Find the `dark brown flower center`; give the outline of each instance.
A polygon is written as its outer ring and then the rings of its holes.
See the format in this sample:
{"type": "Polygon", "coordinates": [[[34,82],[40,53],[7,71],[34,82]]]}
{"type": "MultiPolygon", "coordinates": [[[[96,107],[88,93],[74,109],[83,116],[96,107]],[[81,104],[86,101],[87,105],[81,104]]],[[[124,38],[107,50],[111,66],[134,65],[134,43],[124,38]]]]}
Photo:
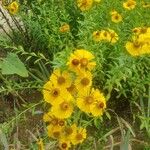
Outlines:
{"type": "Polygon", "coordinates": [[[58,131],[57,131],[53,132],[54,139],[55,138],[59,138],[60,136],[60,132],[58,131]]]}
{"type": "Polygon", "coordinates": [[[82,58],[80,61],[81,67],[86,67],[88,64],[88,59],[86,58],[82,58]]]}
{"type": "Polygon", "coordinates": [[[58,124],[61,126],[64,126],[65,125],[65,121],[64,120],[60,120],[58,124]]]}
{"type": "Polygon", "coordinates": [[[140,31],[143,35],[144,34],[147,32],[147,28],[143,27],[143,29],[142,27],[140,31]]]}
{"type": "Polygon", "coordinates": [[[76,139],[80,141],[81,140],[83,139],[83,135],[81,133],[77,133],[76,138],[76,139]]]}
{"type": "Polygon", "coordinates": [[[65,149],[67,148],[67,143],[62,143],[61,146],[64,150],[65,149]]]}
{"type": "Polygon", "coordinates": [[[57,80],[58,84],[62,85],[61,84],[65,83],[65,78],[62,76],[60,76],[60,78],[59,76],[57,80]]]}
{"type": "Polygon", "coordinates": [[[103,109],[104,107],[104,103],[102,102],[101,101],[98,105],[99,108],[103,109]]]}
{"type": "Polygon", "coordinates": [[[51,120],[51,124],[55,126],[56,125],[58,124],[58,119],[54,118],[51,120]]]}
{"type": "Polygon", "coordinates": [[[91,104],[93,101],[94,100],[92,96],[89,96],[85,98],[87,104],[91,104]]]}
{"type": "Polygon", "coordinates": [[[136,40],[133,44],[133,45],[135,48],[139,48],[141,45],[141,43],[137,41],[136,40]]]}
{"type": "Polygon", "coordinates": [[[84,86],[87,86],[90,82],[90,80],[89,79],[85,77],[86,78],[82,78],[81,80],[81,84],[84,86]]]}
{"type": "Polygon", "coordinates": [[[69,108],[69,104],[66,102],[64,102],[60,104],[60,106],[61,110],[65,111],[69,108]]]}
{"type": "Polygon", "coordinates": [[[68,92],[72,92],[75,88],[75,86],[76,85],[72,84],[71,85],[68,89],[67,87],[68,92]]]}
{"type": "Polygon", "coordinates": [[[100,32],[98,30],[95,35],[98,36],[100,36],[100,32]]]}
{"type": "Polygon", "coordinates": [[[74,59],[73,58],[72,63],[74,66],[78,66],[80,62],[79,61],[78,59],[74,59]]]}
{"type": "Polygon", "coordinates": [[[52,90],[52,93],[51,93],[53,97],[58,97],[60,93],[59,89],[56,88],[52,90]]]}
{"type": "Polygon", "coordinates": [[[108,37],[106,36],[108,35],[106,31],[103,33],[104,37],[108,37]]]}
{"type": "Polygon", "coordinates": [[[67,135],[71,135],[73,133],[73,129],[71,127],[67,127],[65,128],[65,132],[67,135]]]}
{"type": "Polygon", "coordinates": [[[119,16],[117,15],[115,15],[115,19],[118,20],[119,18],[119,16]]]}

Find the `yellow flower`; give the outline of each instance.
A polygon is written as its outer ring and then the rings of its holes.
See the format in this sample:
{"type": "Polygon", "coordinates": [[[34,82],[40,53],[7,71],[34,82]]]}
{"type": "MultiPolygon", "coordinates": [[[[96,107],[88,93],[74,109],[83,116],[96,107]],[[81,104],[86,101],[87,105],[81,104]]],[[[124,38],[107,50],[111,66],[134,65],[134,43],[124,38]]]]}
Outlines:
{"type": "Polygon", "coordinates": [[[67,100],[63,100],[60,104],[52,106],[51,109],[52,114],[56,116],[57,118],[62,119],[69,118],[73,112],[73,102],[72,101],[74,100],[69,99],[67,100]]]}
{"type": "Polygon", "coordinates": [[[83,74],[78,75],[75,81],[76,88],[77,88],[79,93],[86,92],[87,88],[90,88],[92,84],[92,74],[91,73],[87,71],[88,72],[81,73],[83,74]]]}
{"type": "Polygon", "coordinates": [[[102,40],[101,37],[101,32],[99,31],[94,31],[92,35],[93,36],[93,40],[97,42],[101,41],[102,40]]]}
{"type": "Polygon", "coordinates": [[[128,10],[130,10],[134,9],[136,5],[136,1],[134,0],[127,0],[127,1],[123,3],[123,7],[128,10]]]}
{"type": "Polygon", "coordinates": [[[127,42],[125,46],[128,52],[133,56],[137,56],[141,55],[141,54],[143,50],[142,51],[143,45],[143,43],[136,41],[132,42],[127,42]]]}
{"type": "Polygon", "coordinates": [[[93,1],[94,0],[77,0],[77,5],[81,11],[85,11],[90,9],[92,7],[93,1]]]}
{"type": "Polygon", "coordinates": [[[69,92],[67,92],[67,90],[58,86],[54,86],[51,81],[48,81],[44,86],[43,88],[43,92],[44,100],[52,105],[56,105],[61,103],[63,101],[63,97],[64,98],[68,97],[69,94],[71,96],[69,92]]]}
{"type": "Polygon", "coordinates": [[[66,32],[70,31],[70,27],[69,24],[66,24],[62,25],[59,29],[59,31],[63,33],[66,32]]]}
{"type": "Polygon", "coordinates": [[[77,127],[76,124],[74,124],[70,126],[65,126],[62,130],[62,134],[61,139],[64,139],[68,141],[72,142],[73,137],[75,136],[77,131],[77,127]]]}
{"type": "Polygon", "coordinates": [[[137,27],[133,29],[132,28],[132,32],[137,35],[140,34],[141,30],[141,27],[137,27]]]}
{"type": "Polygon", "coordinates": [[[10,14],[14,15],[15,14],[18,12],[19,6],[17,2],[16,1],[12,2],[11,4],[9,4],[7,8],[10,14]]]}
{"type": "Polygon", "coordinates": [[[48,122],[49,124],[49,125],[53,126],[57,126],[64,127],[66,123],[65,120],[56,118],[52,113],[50,110],[49,112],[43,115],[43,118],[44,122],[48,122]]]}
{"type": "Polygon", "coordinates": [[[122,17],[117,11],[113,11],[112,13],[111,11],[111,18],[112,22],[117,23],[121,22],[122,21],[122,17]]]}
{"type": "Polygon", "coordinates": [[[99,99],[99,91],[94,89],[94,87],[92,90],[88,89],[87,92],[83,93],[82,93],[78,96],[77,101],[76,100],[77,105],[81,111],[88,113],[92,112],[91,111],[91,107],[94,102],[95,104],[95,101],[99,99]]]}
{"type": "Polygon", "coordinates": [[[60,69],[56,69],[56,71],[55,69],[50,77],[50,81],[56,86],[58,86],[62,88],[66,88],[71,86],[71,81],[72,83],[71,77],[69,72],[65,71],[62,72],[60,69]]]}
{"type": "Polygon", "coordinates": [[[70,141],[64,140],[66,139],[61,139],[59,142],[59,146],[60,150],[69,150],[69,149],[71,146],[70,141]]]}
{"type": "Polygon", "coordinates": [[[41,139],[40,138],[38,142],[37,140],[38,150],[45,150],[44,147],[43,140],[41,139]]]}
{"type": "Polygon", "coordinates": [[[143,1],[142,4],[143,8],[150,8],[150,3],[146,2],[143,1]]]}
{"type": "Polygon", "coordinates": [[[51,124],[47,126],[47,128],[48,136],[55,139],[59,139],[61,137],[62,131],[62,127],[60,126],[52,126],[51,124]]]}
{"type": "Polygon", "coordinates": [[[92,104],[90,110],[91,108],[91,111],[92,115],[96,117],[99,116],[103,115],[104,110],[106,107],[106,101],[104,96],[103,93],[102,94],[99,90],[95,91],[97,92],[96,95],[96,99],[97,99],[95,103],[92,104]]]}
{"type": "Polygon", "coordinates": [[[83,142],[86,138],[87,135],[86,130],[87,129],[81,127],[79,128],[78,129],[75,135],[72,140],[72,144],[75,145],[76,145],[83,142]]]}
{"type": "Polygon", "coordinates": [[[82,71],[88,70],[92,70],[95,67],[96,63],[92,60],[95,58],[92,53],[91,53],[88,51],[84,49],[77,49],[77,51],[76,49],[72,55],[71,53],[71,55],[68,62],[67,63],[68,66],[70,70],[74,71],[78,73],[82,71]]]}
{"type": "Polygon", "coordinates": [[[109,32],[105,30],[101,30],[101,40],[110,41],[111,38],[109,32]]]}
{"type": "Polygon", "coordinates": [[[110,36],[110,42],[113,44],[117,42],[119,38],[117,33],[113,30],[112,29],[108,29],[110,36]]]}

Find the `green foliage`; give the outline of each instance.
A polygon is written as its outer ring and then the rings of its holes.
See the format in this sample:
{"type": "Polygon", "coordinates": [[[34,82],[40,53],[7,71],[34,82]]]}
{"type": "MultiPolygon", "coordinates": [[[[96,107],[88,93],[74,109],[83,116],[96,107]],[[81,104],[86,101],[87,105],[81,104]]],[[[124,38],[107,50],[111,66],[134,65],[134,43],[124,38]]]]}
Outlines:
{"type": "Polygon", "coordinates": [[[3,76],[4,75],[11,75],[15,74],[19,75],[23,77],[28,77],[28,73],[24,65],[21,61],[16,54],[13,53],[9,53],[5,59],[2,60],[4,61],[2,61],[0,66],[1,66],[3,76]]]}

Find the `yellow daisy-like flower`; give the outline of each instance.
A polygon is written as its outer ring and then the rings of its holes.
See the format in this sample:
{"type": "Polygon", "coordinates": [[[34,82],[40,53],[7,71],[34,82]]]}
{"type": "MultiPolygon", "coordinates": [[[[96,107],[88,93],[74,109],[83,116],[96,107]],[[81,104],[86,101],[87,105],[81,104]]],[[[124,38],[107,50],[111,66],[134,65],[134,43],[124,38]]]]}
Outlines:
{"type": "Polygon", "coordinates": [[[62,119],[69,118],[73,112],[73,105],[72,101],[74,100],[68,100],[70,99],[66,100],[63,100],[60,104],[52,106],[51,110],[52,114],[56,116],[57,118],[62,119]]]}
{"type": "Polygon", "coordinates": [[[143,43],[136,41],[132,42],[127,42],[125,46],[128,52],[133,56],[137,56],[141,55],[142,47],[143,47],[143,43]]]}
{"type": "Polygon", "coordinates": [[[69,24],[66,24],[62,25],[59,29],[60,32],[63,33],[70,31],[70,27],[69,24]]]}
{"type": "Polygon", "coordinates": [[[112,22],[117,23],[121,22],[122,20],[122,16],[116,11],[112,11],[111,14],[111,18],[112,22]]]}
{"type": "Polygon", "coordinates": [[[77,88],[79,93],[86,92],[87,89],[91,87],[92,83],[92,74],[88,71],[83,73],[79,75],[78,75],[75,81],[76,88],[77,88]]]}
{"type": "Polygon", "coordinates": [[[111,29],[107,29],[109,30],[110,38],[110,42],[113,44],[117,42],[119,38],[117,33],[113,30],[111,29]]]}
{"type": "Polygon", "coordinates": [[[143,1],[142,3],[142,7],[145,8],[150,8],[150,3],[146,2],[143,1]]]}
{"type": "Polygon", "coordinates": [[[96,98],[97,99],[95,103],[92,104],[90,109],[92,110],[90,110],[92,115],[96,117],[99,116],[103,115],[103,113],[106,107],[106,100],[103,94],[104,93],[101,93],[98,89],[96,95],[97,95],[96,98]]]}
{"type": "Polygon", "coordinates": [[[83,142],[86,138],[87,135],[86,130],[87,129],[81,127],[79,128],[78,129],[75,135],[72,140],[72,144],[75,145],[76,145],[83,142]]]}
{"type": "Polygon", "coordinates": [[[19,6],[17,2],[16,1],[12,2],[11,4],[9,4],[7,8],[10,14],[14,15],[15,14],[18,12],[19,6]]]}
{"type": "Polygon", "coordinates": [[[49,112],[43,115],[43,118],[44,122],[48,122],[49,124],[49,125],[53,126],[57,126],[64,127],[66,123],[65,120],[56,118],[52,113],[50,110],[49,112]]]}
{"type": "Polygon", "coordinates": [[[47,126],[47,128],[48,136],[55,139],[59,139],[61,137],[62,131],[62,127],[60,126],[52,126],[51,124],[47,126]]]}
{"type": "Polygon", "coordinates": [[[133,29],[132,28],[132,32],[137,35],[140,34],[141,30],[141,27],[137,27],[133,29]]]}
{"type": "Polygon", "coordinates": [[[77,105],[81,111],[88,113],[89,113],[91,112],[91,108],[92,104],[96,102],[97,99],[98,101],[99,97],[99,91],[94,89],[94,87],[92,90],[90,89],[86,91],[88,92],[82,93],[81,92],[77,99],[76,104],[77,102],[77,105]]]}
{"type": "Polygon", "coordinates": [[[105,30],[101,30],[101,40],[110,41],[111,38],[109,32],[105,30]]]}
{"type": "Polygon", "coordinates": [[[74,124],[70,126],[65,126],[62,130],[62,134],[61,139],[64,139],[68,141],[72,142],[73,137],[75,136],[77,131],[77,127],[76,124],[74,124]]]}
{"type": "Polygon", "coordinates": [[[93,1],[94,0],[77,0],[77,4],[78,8],[82,11],[87,11],[88,10],[92,7],[93,1]]]}
{"type": "Polygon", "coordinates": [[[70,70],[74,71],[78,73],[82,71],[88,70],[92,70],[96,65],[96,63],[92,60],[95,58],[93,54],[88,51],[84,49],[77,49],[77,51],[76,49],[72,55],[71,53],[71,55],[68,62],[67,63],[68,66],[70,70]]]}
{"type": "Polygon", "coordinates": [[[71,84],[72,80],[69,72],[65,71],[62,72],[60,69],[56,69],[56,71],[55,69],[50,77],[50,80],[53,84],[62,88],[66,88],[71,86],[71,84]]]}
{"type": "Polygon", "coordinates": [[[102,40],[101,36],[101,32],[99,31],[94,31],[92,35],[93,36],[93,40],[97,42],[101,41],[102,40]]]}
{"type": "Polygon", "coordinates": [[[65,98],[69,96],[69,95],[71,96],[69,92],[65,89],[58,86],[54,86],[51,81],[49,81],[44,85],[43,90],[43,92],[44,100],[52,105],[56,105],[60,104],[63,100],[63,98],[65,98]]]}
{"type": "Polygon", "coordinates": [[[71,145],[70,141],[65,140],[67,139],[62,139],[60,140],[59,141],[59,146],[60,150],[70,150],[68,149],[72,146],[71,145]]]}
{"type": "Polygon", "coordinates": [[[130,10],[134,9],[136,5],[136,1],[134,0],[127,0],[127,1],[123,3],[123,7],[128,10],[130,10]]]}

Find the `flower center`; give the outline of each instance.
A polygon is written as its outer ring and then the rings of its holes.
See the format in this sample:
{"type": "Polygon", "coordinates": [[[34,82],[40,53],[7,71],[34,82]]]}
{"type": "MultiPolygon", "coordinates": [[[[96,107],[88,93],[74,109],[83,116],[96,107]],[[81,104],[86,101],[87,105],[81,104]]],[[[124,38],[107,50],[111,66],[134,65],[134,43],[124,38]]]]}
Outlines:
{"type": "Polygon", "coordinates": [[[89,96],[85,98],[87,104],[91,104],[93,101],[93,97],[91,96],[89,96]]]}
{"type": "Polygon", "coordinates": [[[66,102],[64,102],[60,104],[60,106],[61,110],[65,111],[69,108],[69,104],[66,102]]]}
{"type": "Polygon", "coordinates": [[[64,149],[68,148],[67,147],[67,143],[62,143],[61,147],[64,149]]]}
{"type": "Polygon", "coordinates": [[[87,86],[90,82],[90,80],[89,79],[85,77],[86,78],[82,78],[81,80],[81,84],[84,86],[87,86]]]}
{"type": "Polygon", "coordinates": [[[72,84],[71,85],[68,89],[67,87],[68,92],[72,92],[75,88],[75,86],[76,85],[72,84]]]}
{"type": "Polygon", "coordinates": [[[82,141],[83,137],[81,133],[77,133],[76,138],[76,139],[80,141],[81,139],[82,141]]]}
{"type": "Polygon", "coordinates": [[[104,37],[107,37],[107,32],[106,31],[103,33],[104,37]]]}
{"type": "Polygon", "coordinates": [[[135,48],[139,48],[141,45],[141,43],[137,41],[136,40],[133,44],[133,45],[135,48]]]}
{"type": "Polygon", "coordinates": [[[58,97],[60,92],[59,89],[55,88],[54,90],[53,88],[52,95],[54,97],[58,97]]]}
{"type": "Polygon", "coordinates": [[[141,29],[140,32],[143,34],[147,32],[147,27],[146,29],[145,27],[141,29]]]}
{"type": "Polygon", "coordinates": [[[78,59],[74,59],[73,58],[72,63],[74,66],[78,66],[80,62],[79,61],[78,59]]]}
{"type": "Polygon", "coordinates": [[[102,102],[101,101],[98,105],[99,108],[103,109],[104,107],[104,103],[102,102]]]}
{"type": "Polygon", "coordinates": [[[67,135],[71,135],[73,132],[72,128],[71,127],[67,127],[65,128],[65,132],[67,135]]]}
{"type": "Polygon", "coordinates": [[[118,20],[119,18],[119,16],[117,15],[115,15],[115,19],[118,20]]]}
{"type": "Polygon", "coordinates": [[[64,126],[65,124],[66,123],[62,120],[60,120],[58,124],[61,126],[64,126]]]}
{"type": "Polygon", "coordinates": [[[55,138],[59,138],[60,134],[60,132],[58,131],[57,131],[53,132],[54,139],[55,138]]]}
{"type": "Polygon", "coordinates": [[[82,58],[80,61],[81,67],[86,67],[88,64],[88,59],[86,58],[82,58]]]}
{"type": "Polygon", "coordinates": [[[62,85],[61,84],[65,83],[65,78],[62,76],[60,76],[60,78],[59,76],[57,80],[58,84],[62,85]]]}
{"type": "Polygon", "coordinates": [[[51,124],[55,126],[56,125],[58,124],[58,119],[55,118],[51,120],[51,124]]]}

